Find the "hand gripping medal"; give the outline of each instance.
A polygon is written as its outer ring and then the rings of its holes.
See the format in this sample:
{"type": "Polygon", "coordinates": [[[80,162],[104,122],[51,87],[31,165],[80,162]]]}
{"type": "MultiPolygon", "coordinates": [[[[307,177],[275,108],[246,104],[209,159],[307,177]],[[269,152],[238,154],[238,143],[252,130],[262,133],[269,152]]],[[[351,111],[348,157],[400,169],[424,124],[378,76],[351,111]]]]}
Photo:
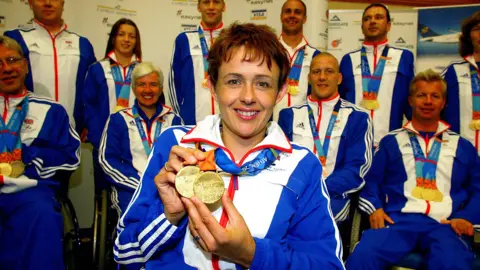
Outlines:
{"type": "Polygon", "coordinates": [[[207,158],[203,161],[199,161],[198,166],[186,166],[177,173],[175,180],[175,186],[180,195],[189,198],[195,196],[206,204],[213,204],[220,200],[225,190],[224,182],[221,176],[216,171],[214,150],[205,152],[207,158]]]}

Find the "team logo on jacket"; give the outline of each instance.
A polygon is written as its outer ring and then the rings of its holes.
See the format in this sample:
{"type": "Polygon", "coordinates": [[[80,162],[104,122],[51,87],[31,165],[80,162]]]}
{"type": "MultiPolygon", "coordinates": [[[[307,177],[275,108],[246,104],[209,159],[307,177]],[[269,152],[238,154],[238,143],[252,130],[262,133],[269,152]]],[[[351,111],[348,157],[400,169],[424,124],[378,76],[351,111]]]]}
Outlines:
{"type": "Polygon", "coordinates": [[[132,120],[128,123],[132,126],[135,126],[136,125],[134,120],[132,120]]]}
{"type": "Polygon", "coordinates": [[[465,78],[470,78],[470,77],[469,73],[465,73],[461,75],[460,76],[460,77],[465,78]]]}

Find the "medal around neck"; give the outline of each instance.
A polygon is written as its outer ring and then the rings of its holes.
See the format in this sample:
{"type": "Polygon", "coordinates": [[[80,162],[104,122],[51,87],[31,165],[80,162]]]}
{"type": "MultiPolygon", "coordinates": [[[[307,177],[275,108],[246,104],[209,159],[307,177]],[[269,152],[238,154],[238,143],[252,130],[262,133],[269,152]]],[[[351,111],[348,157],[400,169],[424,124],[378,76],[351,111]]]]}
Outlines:
{"type": "Polygon", "coordinates": [[[12,166],[8,163],[0,163],[0,175],[5,176],[10,176],[10,173],[11,175],[13,168],[12,170],[12,166]]]}

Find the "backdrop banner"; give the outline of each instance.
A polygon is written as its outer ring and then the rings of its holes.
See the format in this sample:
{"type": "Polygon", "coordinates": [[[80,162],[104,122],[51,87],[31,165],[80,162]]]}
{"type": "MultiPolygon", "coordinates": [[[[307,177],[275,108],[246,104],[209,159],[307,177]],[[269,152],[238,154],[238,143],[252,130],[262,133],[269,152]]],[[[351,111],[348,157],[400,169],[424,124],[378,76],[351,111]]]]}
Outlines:
{"type": "Polygon", "coordinates": [[[452,61],[461,60],[459,53],[459,36],[461,33],[461,27],[462,21],[480,9],[480,5],[469,5],[467,6],[435,7],[418,9],[418,58],[416,64],[416,71],[422,71],[431,68],[438,72],[442,72],[452,61]]]}
{"type": "MultiPolygon", "coordinates": [[[[363,10],[329,10],[328,40],[328,52],[332,53],[336,58],[340,61],[345,54],[360,49],[364,38],[361,28],[363,10]]],[[[389,44],[395,47],[406,48],[416,54],[416,50],[417,38],[416,34],[417,24],[417,12],[414,10],[407,10],[403,11],[391,11],[391,28],[388,36],[389,44]]]]}

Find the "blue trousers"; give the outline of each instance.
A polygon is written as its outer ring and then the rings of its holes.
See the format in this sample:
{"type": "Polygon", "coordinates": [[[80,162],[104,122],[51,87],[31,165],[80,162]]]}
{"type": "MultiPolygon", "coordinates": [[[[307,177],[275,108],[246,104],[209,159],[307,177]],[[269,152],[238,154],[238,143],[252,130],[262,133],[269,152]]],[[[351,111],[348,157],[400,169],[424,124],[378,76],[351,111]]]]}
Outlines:
{"type": "Polygon", "coordinates": [[[62,237],[63,235],[63,218],[60,212],[60,205],[56,200],[54,193],[49,187],[32,187],[17,193],[7,194],[0,194],[0,268],[3,270],[24,270],[37,269],[64,270],[62,237]]]}
{"type": "Polygon", "coordinates": [[[416,248],[426,255],[428,269],[434,269],[438,270],[445,269],[452,270],[459,269],[471,269],[474,257],[470,251],[468,245],[457,236],[450,225],[444,225],[422,214],[411,214],[393,213],[390,216],[395,223],[384,228],[375,230],[371,229],[365,231],[362,235],[360,243],[356,246],[346,263],[346,269],[350,270],[363,269],[373,270],[378,269],[385,269],[401,261],[403,257],[410,253],[416,248]]]}

